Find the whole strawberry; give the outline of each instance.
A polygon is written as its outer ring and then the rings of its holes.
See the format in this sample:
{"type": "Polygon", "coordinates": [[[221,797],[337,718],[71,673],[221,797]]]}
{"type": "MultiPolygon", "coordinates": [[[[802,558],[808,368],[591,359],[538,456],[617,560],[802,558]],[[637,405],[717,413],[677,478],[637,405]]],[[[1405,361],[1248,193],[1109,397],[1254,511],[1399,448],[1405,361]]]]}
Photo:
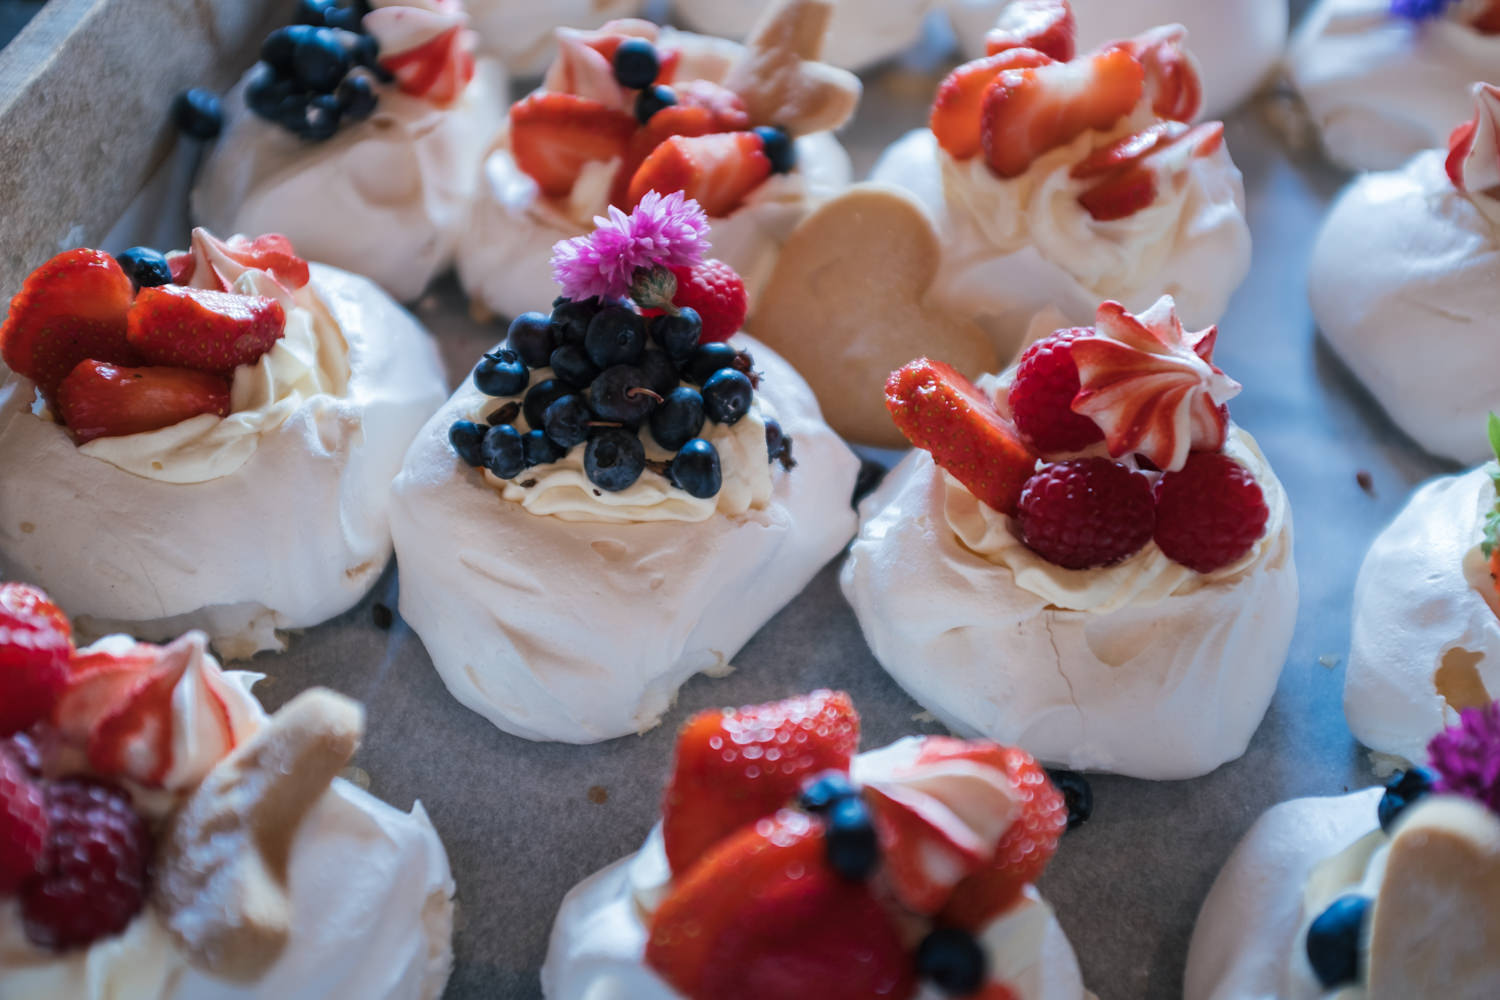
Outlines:
{"type": "Polygon", "coordinates": [[[677,280],[677,291],[672,302],[680,308],[687,307],[695,309],[702,319],[702,331],[699,342],[703,344],[726,341],[743,327],[748,311],[748,296],[742,279],[730,266],[719,260],[709,259],[689,268],[674,268],[673,272],[677,280]]]}
{"type": "Polygon", "coordinates": [[[1088,569],[1118,563],[1139,551],[1151,539],[1155,520],[1151,483],[1142,475],[1104,457],[1069,460],[1044,467],[1026,482],[1017,511],[1023,542],[1049,562],[1067,569],[1088,569]]]}
{"type": "Polygon", "coordinates": [[[14,895],[29,881],[41,872],[48,835],[49,825],[44,796],[22,762],[0,748],[0,898],[14,895]]]}
{"type": "Polygon", "coordinates": [[[1103,432],[1091,418],[1073,412],[1070,407],[1080,388],[1079,372],[1071,356],[1071,346],[1076,341],[1094,334],[1093,328],[1073,328],[1059,331],[1032,345],[1022,354],[1008,398],[1015,424],[1029,445],[1043,455],[1081,451],[1104,438],[1103,432]]]}
{"type": "Polygon", "coordinates": [[[1212,572],[1234,563],[1247,554],[1263,534],[1270,515],[1261,489],[1249,469],[1225,454],[1208,452],[1193,452],[1181,470],[1164,474],[1155,487],[1156,511],[1155,540],[1167,557],[1202,574],[1212,572]]]}
{"type": "Polygon", "coordinates": [[[121,790],[96,782],[68,780],[51,784],[45,793],[50,832],[42,874],[27,884],[22,895],[22,917],[27,938],[36,946],[57,952],[84,947],[95,941],[121,933],[145,907],[152,839],[144,820],[134,812],[129,796],[121,790]]]}
{"type": "Polygon", "coordinates": [[[49,717],[66,684],[68,661],[72,651],[71,631],[66,620],[41,591],[20,583],[0,584],[0,737],[24,730],[49,717]]]}

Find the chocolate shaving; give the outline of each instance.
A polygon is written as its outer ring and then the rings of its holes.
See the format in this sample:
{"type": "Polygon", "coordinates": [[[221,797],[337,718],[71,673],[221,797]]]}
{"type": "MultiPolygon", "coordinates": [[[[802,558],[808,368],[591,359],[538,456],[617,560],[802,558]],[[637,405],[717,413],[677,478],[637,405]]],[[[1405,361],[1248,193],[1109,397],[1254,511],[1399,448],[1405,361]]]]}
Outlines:
{"type": "Polygon", "coordinates": [[[530,478],[516,484],[523,489],[529,489],[535,487],[539,481],[534,478],[530,478]]]}

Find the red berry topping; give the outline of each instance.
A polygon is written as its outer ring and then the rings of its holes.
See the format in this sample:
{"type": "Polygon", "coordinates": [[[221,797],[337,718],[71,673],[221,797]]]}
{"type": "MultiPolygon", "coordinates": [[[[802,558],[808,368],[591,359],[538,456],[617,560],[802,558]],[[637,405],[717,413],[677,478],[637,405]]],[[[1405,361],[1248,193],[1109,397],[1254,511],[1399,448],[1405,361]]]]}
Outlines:
{"type": "Polygon", "coordinates": [[[1152,537],[1155,518],[1151,484],[1144,476],[1106,458],[1085,458],[1056,463],[1043,468],[1026,482],[1019,504],[1018,517],[1024,543],[1049,562],[1067,569],[1086,569],[1118,563],[1139,551],[1152,537]]]}
{"type": "Polygon", "coordinates": [[[1001,14],[996,26],[986,37],[986,48],[990,55],[1022,47],[1038,50],[1061,62],[1072,60],[1076,51],[1076,22],[1068,0],[1013,0],[1001,14]]]}
{"type": "Polygon", "coordinates": [[[1200,573],[1209,573],[1234,563],[1248,553],[1262,535],[1270,515],[1261,488],[1247,468],[1225,454],[1208,452],[1193,452],[1181,470],[1164,474],[1156,486],[1156,543],[1169,558],[1200,573]]]}
{"type": "Polygon", "coordinates": [[[694,136],[673,136],[661,143],[638,168],[628,188],[628,204],[633,207],[650,191],[654,190],[664,195],[680,190],[689,198],[695,199],[709,216],[719,218],[728,216],[741,206],[747,196],[772,174],[772,164],[766,154],[764,140],[755,132],[741,131],[694,136]]]}
{"type": "Polygon", "coordinates": [[[1057,844],[1067,827],[1068,811],[1064,796],[1054,786],[1039,763],[1021,749],[941,738],[929,738],[918,762],[954,758],[979,760],[1004,770],[1012,780],[1021,809],[1017,817],[1001,839],[989,867],[958,882],[941,916],[941,922],[976,931],[1014,904],[1025,887],[1040,878],[1056,850],[1057,844]]]}
{"type": "Polygon", "coordinates": [[[0,898],[15,895],[23,885],[41,873],[49,827],[44,795],[22,762],[0,748],[0,898]]]}
{"type": "Polygon", "coordinates": [[[48,718],[66,685],[68,660],[72,650],[70,628],[61,613],[40,591],[23,584],[7,583],[0,586],[0,736],[16,733],[48,718]]]}
{"type": "Polygon", "coordinates": [[[1079,451],[1104,439],[1103,432],[1091,418],[1072,412],[1071,404],[1080,387],[1079,373],[1071,354],[1071,346],[1075,340],[1093,335],[1092,328],[1073,328],[1059,331],[1031,346],[1022,354],[1008,398],[1015,425],[1032,448],[1043,455],[1079,451]]]}
{"type": "Polygon", "coordinates": [[[842,879],[827,865],[827,843],[821,823],[803,814],[782,811],[718,844],[675,888],[653,916],[645,962],[690,1000],[761,1000],[768,997],[815,997],[821,1000],[907,1000],[915,991],[913,958],[893,920],[866,883],[842,879]]]}
{"type": "Polygon", "coordinates": [[[147,825],[134,811],[129,796],[121,790],[95,782],[69,780],[51,784],[45,794],[50,833],[42,875],[29,883],[22,894],[22,915],[27,938],[37,946],[59,952],[88,945],[97,940],[121,933],[142,909],[146,901],[148,869],[153,847],[147,825]]]}
{"type": "Polygon", "coordinates": [[[679,286],[672,302],[680,308],[691,307],[699,313],[702,321],[701,343],[713,343],[726,341],[742,328],[748,311],[748,296],[742,279],[729,265],[714,258],[702,262],[690,269],[677,268],[673,271],[679,286]]]}
{"type": "Polygon", "coordinates": [[[517,165],[536,181],[543,194],[552,197],[567,197],[588,163],[625,157],[637,124],[632,115],[585,98],[554,92],[536,92],[513,105],[510,112],[510,144],[517,165]]]}
{"type": "Polygon", "coordinates": [[[1005,71],[1031,68],[1052,62],[1051,57],[1032,48],[1013,48],[962,64],[950,73],[939,87],[931,112],[929,126],[938,144],[955,159],[966,160],[982,152],[982,122],[985,95],[992,83],[1005,71]]]}
{"type": "Polygon", "coordinates": [[[674,874],[683,875],[718,842],[743,827],[772,814],[797,797],[806,779],[827,770],[847,771],[859,738],[859,720],[850,700],[844,693],[818,691],[806,696],[758,706],[701,713],[687,723],[678,738],[675,769],[664,800],[663,829],[667,855],[674,874]]]}
{"type": "Polygon", "coordinates": [[[223,417],[230,413],[230,382],[220,375],[174,367],[121,367],[90,360],[81,362],[57,389],[57,407],[60,418],[81,444],[99,437],[122,436],[161,429],[208,412],[223,417]]]}
{"type": "Polygon", "coordinates": [[[286,313],[279,301],[266,296],[246,295],[170,284],[142,289],[128,313],[128,341],[150,365],[173,366],[230,376],[237,366],[254,363],[284,336],[286,313]]]}

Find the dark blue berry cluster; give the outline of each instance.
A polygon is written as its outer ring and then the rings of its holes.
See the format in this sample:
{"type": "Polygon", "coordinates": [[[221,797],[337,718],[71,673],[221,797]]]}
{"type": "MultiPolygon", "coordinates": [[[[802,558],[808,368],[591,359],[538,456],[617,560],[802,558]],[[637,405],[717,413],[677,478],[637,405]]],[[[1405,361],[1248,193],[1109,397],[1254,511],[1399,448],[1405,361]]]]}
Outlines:
{"type": "MultiPolygon", "coordinates": [[[[723,343],[700,344],[701,319],[692,308],[649,318],[627,301],[573,300],[558,298],[551,313],[527,312],[512,321],[505,344],[484,356],[473,372],[474,386],[487,395],[509,400],[492,413],[486,425],[462,419],[450,427],[450,442],[463,462],[513,480],[533,466],[554,462],[575,447],[584,446],[584,469],[593,486],[613,493],[629,488],[650,467],[692,497],[714,498],[723,486],[718,450],[700,435],[707,423],[734,425],[751,410],[756,378],[749,355],[723,343]],[[641,431],[672,457],[658,463],[647,459],[641,431]],[[550,369],[549,377],[533,378],[542,369],[550,369]],[[519,417],[528,429],[515,426],[519,417]]],[[[770,459],[791,467],[791,440],[774,420],[767,420],[766,439],[770,459]]]]}
{"type": "Polygon", "coordinates": [[[362,0],[299,0],[297,23],[273,31],[262,44],[259,62],[252,68],[244,90],[246,104],[254,113],[309,141],[322,141],[334,136],[341,124],[367,119],[377,107],[376,81],[389,82],[390,76],[378,63],[378,43],[362,29],[366,9],[362,0]]]}

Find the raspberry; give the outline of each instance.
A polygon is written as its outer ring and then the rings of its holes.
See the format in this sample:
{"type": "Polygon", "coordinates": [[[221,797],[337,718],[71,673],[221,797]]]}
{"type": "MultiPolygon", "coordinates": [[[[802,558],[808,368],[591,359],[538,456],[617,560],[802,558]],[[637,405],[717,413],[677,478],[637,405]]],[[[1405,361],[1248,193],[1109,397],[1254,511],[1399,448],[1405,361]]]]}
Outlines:
{"type": "Polygon", "coordinates": [[[66,683],[68,663],[72,648],[70,631],[65,619],[40,591],[22,584],[8,583],[0,586],[0,737],[21,731],[49,717],[66,683]]]}
{"type": "Polygon", "coordinates": [[[1208,573],[1234,563],[1248,553],[1263,534],[1269,515],[1262,491],[1249,470],[1233,459],[1218,452],[1193,452],[1181,470],[1164,474],[1155,488],[1156,514],[1155,541],[1169,558],[1200,573],[1208,573]]]}
{"type": "Polygon", "coordinates": [[[24,884],[39,874],[45,853],[49,826],[44,796],[22,763],[8,753],[0,749],[0,898],[16,894],[24,884]]]}
{"type": "Polygon", "coordinates": [[[151,835],[145,823],[135,812],[126,792],[97,782],[70,780],[51,784],[46,793],[46,806],[51,828],[42,875],[29,883],[22,895],[22,916],[27,937],[34,945],[57,952],[88,945],[97,940],[122,932],[141,911],[146,901],[149,862],[152,854],[151,835]]]}
{"type": "Polygon", "coordinates": [[[1079,451],[1103,439],[1104,433],[1091,418],[1073,412],[1070,405],[1080,389],[1079,372],[1072,358],[1071,346],[1075,341],[1095,334],[1091,328],[1073,328],[1059,331],[1029,347],[1022,355],[1009,394],[1009,401],[1015,424],[1032,448],[1043,455],[1079,451]]]}
{"type": "Polygon", "coordinates": [[[1025,482],[1017,513],[1024,543],[1048,561],[1067,569],[1084,569],[1114,564],[1136,553],[1151,539],[1155,520],[1151,487],[1146,477],[1104,457],[1069,460],[1044,467],[1025,482]]]}
{"type": "Polygon", "coordinates": [[[748,311],[748,296],[742,279],[730,266],[718,260],[702,261],[690,269],[673,268],[679,286],[672,303],[679,307],[691,307],[699,313],[702,320],[701,344],[724,342],[742,328],[748,311]]]}

